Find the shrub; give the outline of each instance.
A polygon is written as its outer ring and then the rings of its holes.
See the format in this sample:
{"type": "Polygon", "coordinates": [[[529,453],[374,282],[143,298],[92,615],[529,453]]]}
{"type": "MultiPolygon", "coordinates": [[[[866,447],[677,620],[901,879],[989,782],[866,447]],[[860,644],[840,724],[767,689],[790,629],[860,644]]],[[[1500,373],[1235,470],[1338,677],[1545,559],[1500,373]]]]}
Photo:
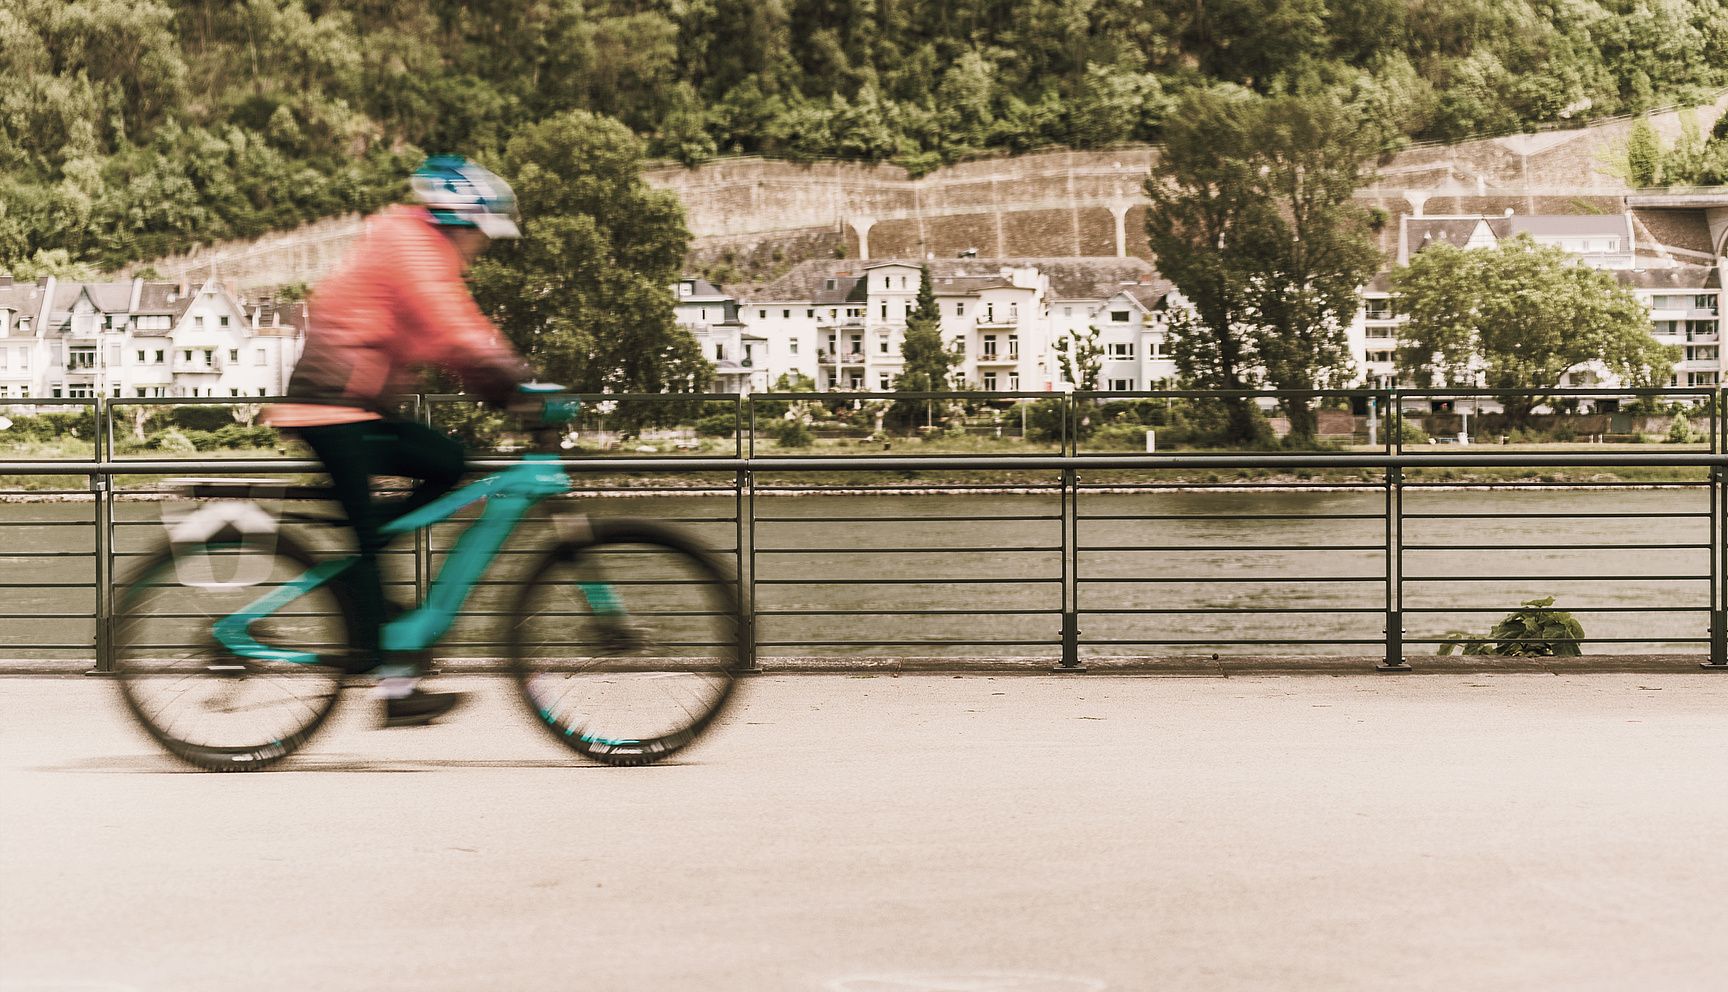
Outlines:
{"type": "Polygon", "coordinates": [[[1493,628],[1485,639],[1477,639],[1465,632],[1449,632],[1447,641],[1439,646],[1437,654],[1447,655],[1461,645],[1463,655],[1491,655],[1529,657],[1540,656],[1576,656],[1581,654],[1581,641],[1585,636],[1582,627],[1570,613],[1548,609],[1556,601],[1554,596],[1523,602],[1522,609],[1509,615],[1493,628]]]}
{"type": "Polygon", "coordinates": [[[1689,418],[1683,414],[1676,415],[1667,433],[1667,442],[1672,443],[1677,443],[1681,444],[1690,443],[1697,438],[1689,418]]]}
{"type": "Polygon", "coordinates": [[[193,441],[188,438],[186,434],[175,428],[169,429],[151,434],[146,440],[146,447],[150,449],[178,455],[190,455],[198,450],[193,441]]]}
{"type": "Polygon", "coordinates": [[[734,437],[739,427],[739,419],[732,411],[720,414],[714,414],[698,420],[695,425],[696,432],[702,436],[724,438],[730,438],[734,437]]]}
{"type": "Polygon", "coordinates": [[[1402,445],[1423,445],[1428,443],[1430,439],[1429,435],[1410,419],[1400,416],[1397,421],[1399,433],[1398,442],[1402,445]]]}
{"type": "Polygon", "coordinates": [[[233,425],[234,421],[228,408],[216,405],[193,405],[175,407],[169,416],[173,426],[185,431],[189,430],[209,432],[220,431],[223,427],[233,425]]]}
{"type": "Polygon", "coordinates": [[[801,419],[793,418],[773,422],[768,429],[768,433],[781,447],[794,448],[810,447],[814,442],[815,436],[801,419]]]}

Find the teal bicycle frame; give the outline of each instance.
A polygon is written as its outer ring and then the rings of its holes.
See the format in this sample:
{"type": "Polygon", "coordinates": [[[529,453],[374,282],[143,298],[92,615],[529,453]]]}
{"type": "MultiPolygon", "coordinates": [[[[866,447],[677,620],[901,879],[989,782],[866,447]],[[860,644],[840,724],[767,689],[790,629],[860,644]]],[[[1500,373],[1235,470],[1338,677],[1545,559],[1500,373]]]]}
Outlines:
{"type": "MultiPolygon", "coordinates": [[[[403,534],[439,523],[477,501],[487,501],[481,515],[461,536],[434,580],[424,604],[395,618],[381,629],[381,648],[395,652],[428,651],[449,630],[466,598],[528,510],[541,500],[571,491],[571,480],[554,455],[528,455],[518,464],[465,486],[381,527],[382,534],[403,534]]],[[[274,588],[238,612],[218,620],[212,629],[219,642],[237,656],[278,663],[319,664],[319,654],[267,647],[252,638],[251,624],[342,574],[359,559],[350,557],[322,562],[296,578],[274,588]]],[[[622,617],[625,613],[610,584],[581,582],[580,587],[596,615],[622,617]]]]}

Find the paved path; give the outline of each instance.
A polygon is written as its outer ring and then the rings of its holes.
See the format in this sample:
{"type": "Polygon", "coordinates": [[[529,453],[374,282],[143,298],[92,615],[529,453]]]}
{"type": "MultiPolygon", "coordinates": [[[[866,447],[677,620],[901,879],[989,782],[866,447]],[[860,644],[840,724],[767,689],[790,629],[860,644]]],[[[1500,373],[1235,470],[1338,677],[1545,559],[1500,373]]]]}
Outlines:
{"type": "Polygon", "coordinates": [[[374,731],[357,705],[285,770],[243,777],[181,772],[128,727],[107,686],[96,679],[0,679],[0,985],[7,992],[304,992],[308,990],[569,990],[588,992],[1059,992],[1199,990],[1685,991],[1727,988],[1728,677],[1705,673],[1241,678],[771,676],[752,681],[725,724],[677,765],[617,770],[577,762],[517,716],[502,684],[469,680],[481,698],[449,727],[374,731]]]}

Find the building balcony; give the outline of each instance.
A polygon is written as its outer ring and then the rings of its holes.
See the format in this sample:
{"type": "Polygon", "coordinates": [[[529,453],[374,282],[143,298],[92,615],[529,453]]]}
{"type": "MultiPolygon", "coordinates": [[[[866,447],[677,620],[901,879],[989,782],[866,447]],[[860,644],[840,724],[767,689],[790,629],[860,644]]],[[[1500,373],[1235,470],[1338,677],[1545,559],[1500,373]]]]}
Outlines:
{"type": "Polygon", "coordinates": [[[978,316],[976,320],[979,327],[1001,326],[1010,327],[1019,325],[1020,319],[1018,313],[998,314],[985,313],[978,316]]]}
{"type": "Polygon", "coordinates": [[[819,365],[866,365],[866,355],[862,351],[842,353],[836,353],[825,350],[818,350],[817,359],[819,365]]]}
{"type": "Polygon", "coordinates": [[[1018,365],[1020,361],[1019,354],[983,354],[976,359],[978,365],[1018,365]]]}

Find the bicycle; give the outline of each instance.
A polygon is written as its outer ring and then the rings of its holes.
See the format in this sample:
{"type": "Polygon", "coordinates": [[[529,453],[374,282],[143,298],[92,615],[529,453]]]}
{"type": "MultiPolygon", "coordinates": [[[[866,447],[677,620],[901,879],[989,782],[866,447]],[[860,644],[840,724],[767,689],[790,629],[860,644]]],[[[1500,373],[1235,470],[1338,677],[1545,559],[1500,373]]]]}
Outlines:
{"type": "MultiPolygon", "coordinates": [[[[185,492],[194,497],[242,497],[208,504],[174,526],[165,545],[148,556],[116,598],[113,643],[117,682],[130,713],[172,756],[203,770],[258,771],[280,762],[306,744],[332,714],[344,687],[361,683],[341,666],[353,623],[340,577],[356,558],[317,555],[285,532],[257,499],[329,498],[318,489],[194,479],[185,492]],[[201,621],[196,646],[184,644],[187,620],[201,621]]],[[[508,669],[533,717],[559,741],[586,757],[612,765],[640,765],[662,760],[689,745],[716,719],[731,696],[741,651],[736,583],[722,562],[695,540],[673,527],[649,519],[552,515],[556,538],[533,554],[522,586],[506,616],[508,669]]],[[[550,425],[574,419],[578,399],[546,395],[535,453],[386,524],[383,531],[397,536],[435,525],[481,499],[487,504],[453,546],[421,605],[388,619],[381,632],[383,648],[428,658],[515,529],[537,503],[572,491],[571,479],[552,453],[550,425]]],[[[285,520],[339,527],[345,520],[286,512],[285,520]]]]}

